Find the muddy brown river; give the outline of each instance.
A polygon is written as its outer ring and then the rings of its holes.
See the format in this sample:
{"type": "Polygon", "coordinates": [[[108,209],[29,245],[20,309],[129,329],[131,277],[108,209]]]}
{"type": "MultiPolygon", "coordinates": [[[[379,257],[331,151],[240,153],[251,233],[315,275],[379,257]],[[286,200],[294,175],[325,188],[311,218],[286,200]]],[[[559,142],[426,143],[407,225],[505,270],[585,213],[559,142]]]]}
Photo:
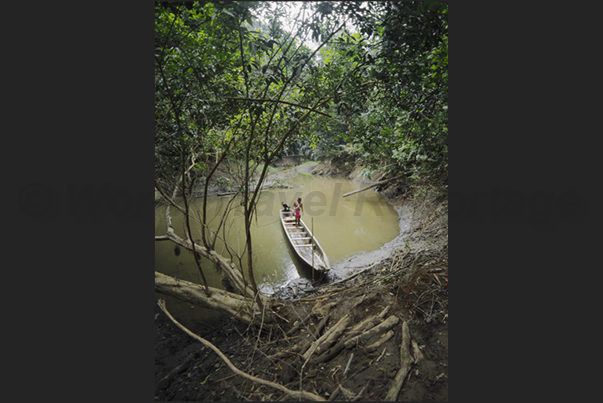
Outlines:
{"type": "MultiPolygon", "coordinates": [[[[369,190],[343,198],[343,194],[359,189],[367,185],[340,178],[322,177],[301,172],[287,181],[293,188],[262,191],[257,210],[258,214],[252,225],[252,236],[254,252],[254,277],[263,293],[271,295],[290,284],[298,284],[311,276],[295,257],[281,226],[279,216],[282,201],[290,205],[300,196],[304,204],[304,213],[302,219],[309,226],[313,224],[314,233],[328,256],[332,268],[324,282],[343,277],[354,270],[355,266],[365,264],[379,258],[379,252],[400,235],[402,227],[399,213],[377,192],[369,190]]],[[[190,252],[178,249],[169,241],[155,242],[155,271],[193,282],[202,283],[200,275],[190,252]]],[[[166,303],[174,315],[190,325],[214,321],[219,314],[166,297],[166,303]]],[[[245,245],[242,209],[236,209],[230,215],[226,225],[226,240],[235,254],[242,252],[245,245]]],[[[208,216],[215,229],[230,197],[211,196],[208,200],[208,216]]],[[[202,266],[209,285],[222,289],[220,276],[209,261],[202,259],[202,266]]],[[[164,235],[166,204],[159,204],[155,211],[155,235],[164,235]]],[[[194,238],[201,238],[200,232],[195,230],[194,220],[200,215],[202,199],[196,199],[191,205],[192,216],[191,226],[194,238]]],[[[174,229],[179,235],[184,236],[183,217],[177,210],[171,209],[174,229]]],[[[222,242],[218,241],[216,251],[229,257],[222,242]]]]}

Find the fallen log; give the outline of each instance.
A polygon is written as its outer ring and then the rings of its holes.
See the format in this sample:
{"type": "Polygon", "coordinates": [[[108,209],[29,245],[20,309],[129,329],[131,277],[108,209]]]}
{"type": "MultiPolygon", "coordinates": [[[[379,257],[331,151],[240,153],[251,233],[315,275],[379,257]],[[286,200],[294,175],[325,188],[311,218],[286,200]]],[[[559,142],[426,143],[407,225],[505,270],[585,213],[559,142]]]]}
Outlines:
{"type": "Polygon", "coordinates": [[[334,327],[332,332],[322,343],[317,346],[316,350],[317,354],[319,354],[331,347],[341,335],[345,330],[348,323],[351,318],[349,315],[347,315],[339,321],[334,327]]]}
{"type": "Polygon", "coordinates": [[[380,348],[383,344],[393,337],[394,333],[393,329],[388,331],[388,332],[384,334],[374,343],[366,347],[367,352],[373,352],[380,348]]]}
{"type": "Polygon", "coordinates": [[[344,349],[344,341],[340,341],[321,355],[313,360],[313,364],[323,363],[328,361],[335,357],[340,352],[344,349]]]}
{"type": "Polygon", "coordinates": [[[314,335],[317,340],[319,338],[322,331],[325,328],[326,324],[330,318],[330,315],[327,315],[317,324],[314,335]]]}
{"type": "Polygon", "coordinates": [[[345,330],[345,327],[350,319],[350,315],[345,315],[330,329],[326,332],[322,336],[312,343],[310,347],[303,355],[304,360],[308,360],[321,344],[325,343],[330,339],[332,340],[336,337],[333,337],[334,334],[338,335],[345,330]]]}
{"type": "Polygon", "coordinates": [[[320,363],[329,361],[345,348],[345,342],[356,336],[366,329],[372,328],[378,320],[378,317],[373,316],[365,319],[361,322],[354,326],[348,334],[346,338],[338,342],[332,347],[328,349],[321,355],[315,359],[314,363],[320,363]]]}
{"type": "Polygon", "coordinates": [[[299,355],[302,355],[306,353],[311,346],[314,341],[313,340],[309,340],[304,344],[302,345],[298,352],[299,355]]]}
{"type": "Polygon", "coordinates": [[[365,319],[352,328],[350,332],[347,336],[350,337],[355,336],[375,326],[380,320],[378,319],[383,319],[378,316],[372,316],[365,319]]]}
{"type": "Polygon", "coordinates": [[[316,328],[316,333],[311,332],[311,331],[308,327],[309,335],[310,336],[314,337],[314,339],[311,339],[306,342],[301,348],[298,352],[300,355],[304,355],[304,357],[306,353],[317,341],[318,340],[323,338],[320,337],[320,333],[330,317],[330,315],[329,315],[325,317],[319,323],[316,328]]]}
{"type": "Polygon", "coordinates": [[[411,368],[412,360],[410,352],[410,334],[407,322],[405,320],[402,324],[402,340],[400,348],[401,364],[400,368],[396,375],[392,385],[389,390],[384,400],[387,401],[395,401],[397,398],[406,377],[411,368]]]}
{"type": "MultiPolygon", "coordinates": [[[[249,300],[242,296],[225,291],[218,288],[208,287],[211,295],[207,296],[205,287],[195,283],[173,277],[157,272],[155,272],[155,291],[162,294],[171,296],[183,301],[202,307],[211,309],[226,314],[249,324],[253,321],[254,317],[259,314],[255,304],[251,304],[249,300]]],[[[269,316],[266,320],[267,324],[273,322],[273,318],[269,316]]]]}
{"type": "Polygon", "coordinates": [[[381,181],[375,183],[363,188],[344,194],[342,197],[346,197],[351,195],[365,191],[374,187],[382,185],[396,179],[398,179],[406,175],[399,175],[399,176],[388,179],[381,181]]]}
{"type": "Polygon", "coordinates": [[[375,326],[369,330],[366,331],[357,336],[353,337],[345,342],[345,347],[350,348],[362,341],[370,339],[372,336],[380,334],[390,329],[400,321],[397,316],[392,315],[380,324],[375,326]]]}
{"type": "Polygon", "coordinates": [[[389,305],[384,308],[384,309],[378,316],[378,318],[382,319],[385,318],[385,317],[391,308],[391,306],[389,305]]]}
{"type": "MultiPolygon", "coordinates": [[[[395,325],[399,321],[397,317],[391,316],[380,324],[375,326],[375,323],[380,321],[378,316],[371,316],[354,326],[346,338],[336,343],[336,344],[314,360],[314,363],[321,363],[329,361],[341,352],[345,348],[350,348],[357,344],[361,337],[363,339],[367,339],[377,334],[385,332],[395,325]]],[[[387,307],[382,312],[379,316],[380,316],[388,311],[387,307]]]]}

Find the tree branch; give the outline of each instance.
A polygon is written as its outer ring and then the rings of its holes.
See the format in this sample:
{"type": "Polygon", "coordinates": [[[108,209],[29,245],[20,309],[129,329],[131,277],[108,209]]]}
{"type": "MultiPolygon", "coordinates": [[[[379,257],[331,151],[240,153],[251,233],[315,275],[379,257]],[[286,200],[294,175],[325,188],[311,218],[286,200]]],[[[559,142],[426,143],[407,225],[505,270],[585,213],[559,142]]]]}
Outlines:
{"type": "Polygon", "coordinates": [[[199,306],[220,312],[236,318],[248,324],[252,322],[257,312],[255,308],[245,297],[212,287],[209,287],[210,295],[205,294],[205,287],[199,284],[180,279],[157,272],[155,272],[155,291],[162,294],[171,296],[180,300],[199,306]]]}
{"type": "Polygon", "coordinates": [[[377,182],[366,187],[347,193],[342,196],[342,197],[346,197],[359,192],[365,191],[372,188],[376,186],[382,185],[396,179],[398,179],[406,175],[401,175],[392,178],[377,182]]]}
{"type": "Polygon", "coordinates": [[[309,110],[327,117],[332,118],[332,116],[328,114],[309,107],[298,104],[291,102],[281,100],[265,99],[254,98],[238,97],[225,97],[225,99],[238,100],[256,101],[261,102],[273,102],[286,104],[309,110]]]}
{"type": "Polygon", "coordinates": [[[168,311],[163,300],[159,300],[158,305],[173,322],[187,334],[215,352],[226,364],[234,373],[247,379],[253,382],[273,388],[283,392],[295,399],[305,399],[315,401],[325,401],[327,400],[313,393],[302,391],[293,391],[279,384],[256,377],[248,374],[240,370],[215,346],[210,342],[195,334],[177,321],[168,311]]]}
{"type": "Polygon", "coordinates": [[[243,295],[254,300],[255,294],[247,285],[241,273],[233,263],[232,261],[219,254],[214,250],[202,246],[198,244],[192,244],[191,242],[180,237],[176,234],[171,223],[171,217],[166,208],[166,228],[167,236],[170,240],[178,245],[187,249],[198,253],[209,260],[220,265],[223,269],[232,285],[243,295]]]}

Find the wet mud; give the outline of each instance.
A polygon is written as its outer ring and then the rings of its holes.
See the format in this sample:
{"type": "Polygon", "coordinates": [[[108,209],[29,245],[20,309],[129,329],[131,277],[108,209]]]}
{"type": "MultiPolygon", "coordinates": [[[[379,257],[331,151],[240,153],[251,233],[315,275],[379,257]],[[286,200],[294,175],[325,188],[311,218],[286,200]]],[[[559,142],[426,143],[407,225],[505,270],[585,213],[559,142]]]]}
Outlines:
{"type": "MultiPolygon", "coordinates": [[[[381,401],[391,391],[406,356],[410,357],[409,369],[395,400],[418,401],[448,401],[448,236],[447,201],[440,199],[413,201],[392,197],[392,202],[400,215],[400,235],[378,251],[359,255],[339,263],[319,284],[307,279],[295,279],[277,290],[272,308],[284,320],[271,327],[259,323],[248,326],[227,318],[196,330],[197,334],[217,346],[237,368],[251,375],[280,384],[291,390],[303,390],[327,400],[381,401]],[[312,351],[308,347],[335,330],[340,323],[347,323],[339,336],[322,350],[312,351]],[[408,326],[410,339],[407,351],[403,347],[403,323],[408,326]],[[372,324],[359,333],[355,327],[365,322],[372,324]],[[378,332],[389,321],[396,324],[378,332]]],[[[155,401],[199,400],[222,401],[257,400],[297,400],[281,390],[258,384],[235,374],[215,353],[180,330],[156,306],[155,363],[155,401]]]]}

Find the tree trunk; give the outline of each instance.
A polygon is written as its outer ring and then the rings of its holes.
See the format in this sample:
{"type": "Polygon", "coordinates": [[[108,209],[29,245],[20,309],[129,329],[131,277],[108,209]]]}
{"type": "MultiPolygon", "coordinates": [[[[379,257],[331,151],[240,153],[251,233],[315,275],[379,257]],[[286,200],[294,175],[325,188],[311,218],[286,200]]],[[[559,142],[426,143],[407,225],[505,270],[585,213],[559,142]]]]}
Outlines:
{"type": "MultiPolygon", "coordinates": [[[[203,246],[195,244],[194,249],[198,253],[212,262],[219,264],[222,269],[235,289],[243,295],[253,299],[255,296],[253,291],[243,278],[240,271],[231,260],[224,257],[213,250],[209,250],[203,246]]],[[[177,235],[171,226],[171,221],[167,227],[167,237],[175,243],[191,251],[193,250],[193,247],[190,241],[184,239],[177,235]]]]}
{"type": "Polygon", "coordinates": [[[366,187],[347,193],[342,196],[342,197],[346,197],[360,192],[365,191],[372,188],[376,186],[382,185],[396,179],[398,179],[405,175],[401,175],[392,178],[377,182],[366,187]]]}
{"type": "MultiPolygon", "coordinates": [[[[155,271],[155,291],[162,294],[171,296],[183,301],[202,307],[207,308],[221,312],[236,318],[246,323],[251,323],[256,316],[260,317],[262,313],[252,301],[242,296],[218,289],[209,286],[210,296],[206,296],[205,287],[198,284],[178,279],[155,271]]],[[[264,323],[271,323],[273,320],[268,309],[265,313],[264,323]]]]}

